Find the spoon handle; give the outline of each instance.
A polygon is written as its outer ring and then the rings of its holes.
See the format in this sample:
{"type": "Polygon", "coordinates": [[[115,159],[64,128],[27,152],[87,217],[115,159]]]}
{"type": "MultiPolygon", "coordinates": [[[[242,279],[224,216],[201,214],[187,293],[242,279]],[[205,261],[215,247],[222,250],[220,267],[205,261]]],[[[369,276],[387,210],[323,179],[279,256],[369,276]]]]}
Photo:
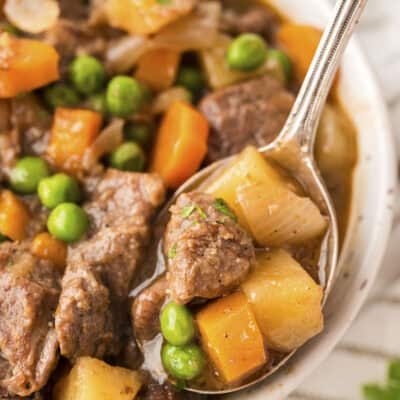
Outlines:
{"type": "Polygon", "coordinates": [[[312,156],[317,127],[330,89],[343,53],[353,32],[361,14],[368,0],[338,0],[333,16],[325,30],[294,105],[285,125],[278,138],[279,145],[283,147],[288,143],[295,141],[304,156],[312,156]]]}

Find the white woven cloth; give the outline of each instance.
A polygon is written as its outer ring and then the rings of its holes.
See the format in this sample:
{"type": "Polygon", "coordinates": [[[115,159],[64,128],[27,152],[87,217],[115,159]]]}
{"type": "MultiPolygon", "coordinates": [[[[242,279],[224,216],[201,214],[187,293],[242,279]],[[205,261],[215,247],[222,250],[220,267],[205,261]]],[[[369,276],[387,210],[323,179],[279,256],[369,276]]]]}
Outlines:
{"type": "MultiPolygon", "coordinates": [[[[370,299],[363,308],[359,316],[342,341],[328,358],[304,383],[288,400],[361,400],[360,386],[364,383],[384,381],[387,361],[392,358],[400,358],[400,214],[396,219],[390,244],[381,271],[370,299]]],[[[400,0],[370,0],[358,30],[358,35],[364,50],[376,74],[389,109],[394,132],[396,136],[398,155],[400,151],[400,0]]]]}

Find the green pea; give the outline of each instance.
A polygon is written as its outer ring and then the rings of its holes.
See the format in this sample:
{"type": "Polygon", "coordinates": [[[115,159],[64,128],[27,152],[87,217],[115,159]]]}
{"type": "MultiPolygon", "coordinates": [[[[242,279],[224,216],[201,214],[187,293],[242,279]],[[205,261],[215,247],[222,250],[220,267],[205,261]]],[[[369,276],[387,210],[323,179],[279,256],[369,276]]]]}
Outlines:
{"type": "Polygon", "coordinates": [[[200,94],[204,89],[206,85],[204,77],[202,73],[198,68],[187,66],[182,66],[179,71],[176,81],[177,85],[184,87],[195,95],[200,94]]]}
{"type": "Polygon", "coordinates": [[[145,101],[143,89],[140,83],[133,78],[126,76],[116,76],[109,82],[106,95],[107,107],[111,114],[117,117],[126,118],[140,109],[144,101],[145,101]]]}
{"type": "Polygon", "coordinates": [[[44,97],[45,101],[49,107],[54,109],[58,107],[74,107],[78,105],[81,101],[80,97],[74,89],[67,85],[63,83],[56,83],[44,89],[44,97]]]}
{"type": "Polygon", "coordinates": [[[147,146],[151,140],[152,136],[152,126],[148,124],[142,123],[134,123],[132,124],[127,124],[124,129],[124,135],[126,139],[137,143],[143,146],[147,146]]]}
{"type": "Polygon", "coordinates": [[[164,308],[161,313],[160,319],[161,327],[161,331],[165,339],[171,344],[177,346],[181,346],[189,343],[193,338],[195,334],[195,328],[193,318],[186,306],[177,304],[173,302],[169,302],[164,308]]]}
{"type": "Polygon", "coordinates": [[[230,68],[235,70],[246,71],[252,71],[262,66],[266,60],[267,56],[267,46],[263,38],[257,34],[245,33],[236,38],[231,44],[227,53],[227,61],[230,68]]]}
{"type": "Polygon", "coordinates": [[[165,344],[162,349],[162,360],[164,367],[169,374],[177,379],[190,380],[200,375],[204,368],[206,363],[203,353],[199,347],[193,344],[182,346],[176,346],[169,344],[165,344]]]}
{"type": "Polygon", "coordinates": [[[80,189],[76,180],[66,174],[60,173],[44,179],[40,181],[38,188],[38,195],[43,205],[50,209],[52,209],[63,203],[77,203],[80,199],[80,189]]]}
{"type": "Polygon", "coordinates": [[[269,49],[268,52],[267,56],[268,60],[272,60],[278,63],[281,69],[283,70],[285,78],[287,82],[291,79],[292,73],[292,65],[291,61],[287,55],[283,52],[279,50],[275,49],[269,49]]]}
{"type": "Polygon", "coordinates": [[[143,151],[137,143],[131,142],[125,142],[110,154],[110,163],[111,167],[124,171],[139,172],[143,171],[145,166],[145,155],[143,151]]]}
{"type": "Polygon", "coordinates": [[[89,220],[84,210],[75,204],[71,203],[64,203],[59,205],[51,212],[47,222],[48,231],[57,239],[67,242],[73,242],[77,241],[85,234],[89,227],[89,220]]]}
{"type": "Polygon", "coordinates": [[[90,56],[79,56],[72,61],[69,68],[69,76],[70,80],[75,86],[76,90],[83,94],[88,95],[95,93],[101,89],[106,80],[106,70],[102,63],[94,57],[90,56]]]}
{"type": "Polygon", "coordinates": [[[106,94],[104,93],[98,93],[88,98],[87,103],[88,108],[92,110],[103,114],[107,114],[108,111],[107,106],[106,94]]]}
{"type": "Polygon", "coordinates": [[[44,160],[38,157],[26,157],[19,160],[16,165],[11,171],[10,182],[12,189],[17,192],[23,194],[32,194],[36,192],[38,186],[40,181],[50,175],[50,169],[48,163],[44,160]]]}

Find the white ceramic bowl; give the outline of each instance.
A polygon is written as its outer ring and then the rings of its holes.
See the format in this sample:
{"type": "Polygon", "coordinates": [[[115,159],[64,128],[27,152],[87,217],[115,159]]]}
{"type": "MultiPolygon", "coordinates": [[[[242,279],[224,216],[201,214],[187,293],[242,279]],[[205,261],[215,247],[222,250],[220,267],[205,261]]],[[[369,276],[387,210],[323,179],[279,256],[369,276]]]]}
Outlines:
{"type": "MultiPolygon", "coordinates": [[[[288,364],[269,379],[246,391],[228,396],[229,399],[263,400],[283,400],[323,361],[342,337],[362,306],[371,287],[381,263],[390,233],[392,219],[396,170],[394,144],[383,99],[379,91],[375,80],[355,40],[350,43],[343,61],[340,91],[341,97],[358,130],[359,160],[354,179],[354,190],[350,223],[339,265],[340,274],[330,295],[325,310],[326,325],[323,333],[303,347],[288,364]]],[[[326,0],[272,0],[273,4],[293,21],[309,24],[323,28],[332,9],[326,0]]]]}

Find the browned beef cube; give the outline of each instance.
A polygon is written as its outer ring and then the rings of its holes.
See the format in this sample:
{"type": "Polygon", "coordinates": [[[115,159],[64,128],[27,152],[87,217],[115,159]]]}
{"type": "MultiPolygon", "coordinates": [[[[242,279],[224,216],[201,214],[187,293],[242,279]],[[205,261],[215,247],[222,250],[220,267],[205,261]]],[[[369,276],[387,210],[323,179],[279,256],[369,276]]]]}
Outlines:
{"type": "Polygon", "coordinates": [[[213,161],[239,152],[248,144],[259,146],[268,144],[277,136],[284,124],[293,104],[293,97],[278,81],[268,76],[252,80],[213,92],[204,98],[200,104],[200,110],[208,119],[212,128],[209,140],[208,160],[213,161]]]}
{"type": "Polygon", "coordinates": [[[13,395],[27,396],[41,389],[46,383],[58,360],[58,346],[53,317],[59,297],[60,289],[61,270],[48,261],[38,259],[30,254],[28,243],[7,242],[0,245],[0,389],[0,393],[7,392],[13,395]]]}
{"type": "Polygon", "coordinates": [[[167,274],[168,288],[172,299],[179,303],[187,303],[196,298],[204,298],[209,299],[218,297],[236,288],[247,275],[255,257],[255,252],[251,237],[239,226],[234,215],[227,205],[207,194],[196,192],[181,194],[176,203],[170,210],[172,215],[167,227],[164,239],[164,250],[168,260],[167,264],[168,270],[167,274]]]}
{"type": "Polygon", "coordinates": [[[56,315],[56,329],[62,355],[72,360],[80,356],[91,356],[99,358],[118,354],[122,344],[122,334],[125,324],[129,323],[127,299],[132,278],[144,253],[150,237],[150,219],[156,209],[164,200],[165,191],[161,178],[152,174],[141,174],[109,170],[101,180],[85,208],[91,220],[91,229],[87,238],[71,248],[69,252],[66,272],[62,284],[62,292],[56,315]]]}

